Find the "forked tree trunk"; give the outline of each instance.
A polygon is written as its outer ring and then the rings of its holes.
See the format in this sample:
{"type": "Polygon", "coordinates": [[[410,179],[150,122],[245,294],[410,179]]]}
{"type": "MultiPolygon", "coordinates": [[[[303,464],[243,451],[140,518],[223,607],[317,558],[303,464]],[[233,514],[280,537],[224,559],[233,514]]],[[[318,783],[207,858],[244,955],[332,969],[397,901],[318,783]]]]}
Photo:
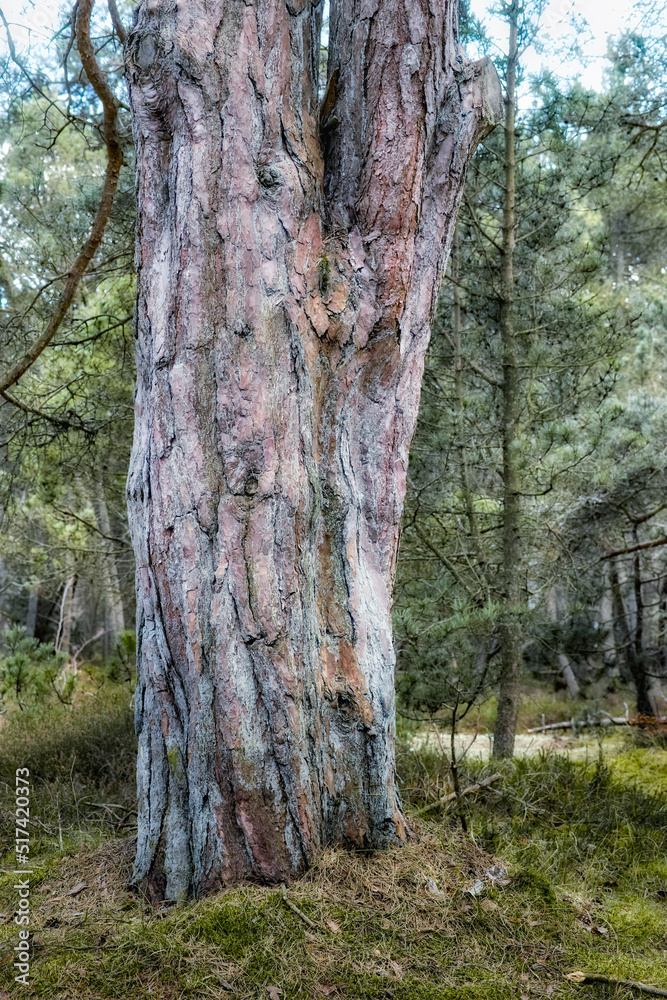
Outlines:
{"type": "Polygon", "coordinates": [[[137,160],[137,364],[136,431],[128,485],[130,518],[138,569],[138,643],[139,823],[135,878],[154,897],[177,898],[245,878],[279,882],[303,870],[321,845],[339,843],[380,848],[405,835],[394,779],[394,694],[390,606],[410,441],[414,430],[429,325],[470,154],[482,134],[502,114],[498,79],[488,62],[468,63],[456,42],[456,3],[451,0],[344,0],[331,6],[329,82],[321,114],[316,97],[321,9],[301,0],[180,0],[149,0],[140,6],[126,47],[137,160]]]}

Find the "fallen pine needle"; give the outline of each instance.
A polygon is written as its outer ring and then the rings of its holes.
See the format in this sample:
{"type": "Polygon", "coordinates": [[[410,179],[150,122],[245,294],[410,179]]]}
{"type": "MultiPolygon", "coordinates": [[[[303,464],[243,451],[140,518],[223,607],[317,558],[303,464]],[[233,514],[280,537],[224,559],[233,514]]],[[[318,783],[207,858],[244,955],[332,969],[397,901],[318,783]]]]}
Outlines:
{"type": "Polygon", "coordinates": [[[620,986],[636,990],[654,996],[667,997],[667,990],[662,989],[638,982],[612,978],[601,974],[585,973],[580,971],[576,971],[565,975],[565,977],[572,982],[583,984],[601,983],[614,986],[620,986]]]}
{"type": "MultiPolygon", "coordinates": [[[[475,792],[485,787],[498,780],[503,776],[499,773],[496,773],[466,788],[461,791],[461,796],[467,795],[475,792]]],[[[423,814],[437,807],[444,805],[457,798],[456,792],[451,792],[432,803],[416,811],[413,815],[418,816],[423,814]]]]}

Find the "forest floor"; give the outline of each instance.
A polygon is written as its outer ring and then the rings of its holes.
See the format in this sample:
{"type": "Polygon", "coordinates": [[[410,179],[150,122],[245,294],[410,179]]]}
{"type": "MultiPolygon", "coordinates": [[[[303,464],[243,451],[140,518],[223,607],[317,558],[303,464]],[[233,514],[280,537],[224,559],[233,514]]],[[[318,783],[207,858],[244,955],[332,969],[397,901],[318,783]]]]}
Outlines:
{"type": "Polygon", "coordinates": [[[244,885],[198,901],[154,908],[128,889],[134,845],[133,739],[127,692],[120,692],[69,711],[40,713],[7,723],[0,738],[0,781],[13,786],[15,767],[30,766],[34,784],[31,806],[32,829],[31,928],[34,933],[29,986],[14,983],[12,966],[17,940],[12,798],[3,802],[2,850],[5,869],[0,878],[0,998],[20,996],[48,1000],[177,1000],[195,998],[294,1000],[324,997],[377,1000],[533,1000],[538,997],[580,1000],[643,995],[629,988],[575,983],[566,977],[577,970],[667,988],[667,745],[646,735],[638,746],[636,734],[596,741],[583,761],[555,752],[531,753],[501,766],[478,758],[465,759],[464,784],[499,770],[503,775],[493,786],[463,799],[468,832],[464,834],[457,810],[437,808],[415,815],[449,789],[448,762],[439,749],[402,739],[397,763],[412,834],[407,844],[384,853],[325,851],[307,875],[288,886],[287,901],[279,888],[244,885]]]}

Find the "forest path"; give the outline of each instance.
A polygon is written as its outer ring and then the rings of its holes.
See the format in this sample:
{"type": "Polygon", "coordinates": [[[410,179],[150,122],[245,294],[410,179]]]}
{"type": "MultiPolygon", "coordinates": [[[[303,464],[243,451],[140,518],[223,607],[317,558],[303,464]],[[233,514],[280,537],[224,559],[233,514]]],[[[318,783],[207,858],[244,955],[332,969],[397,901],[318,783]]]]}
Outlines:
{"type": "MultiPolygon", "coordinates": [[[[562,754],[576,760],[597,759],[599,752],[599,742],[594,735],[573,736],[568,734],[538,733],[518,733],[515,739],[514,757],[522,757],[536,755],[542,752],[562,754]]],[[[463,755],[485,760],[491,756],[492,748],[492,737],[490,733],[464,733],[456,734],[455,741],[456,754],[459,758],[463,755]]],[[[442,752],[449,756],[450,737],[449,733],[435,733],[432,729],[418,732],[411,739],[411,749],[416,750],[428,749],[442,752]]],[[[610,734],[605,733],[602,745],[605,756],[619,750],[623,744],[622,734],[615,732],[610,734]]]]}

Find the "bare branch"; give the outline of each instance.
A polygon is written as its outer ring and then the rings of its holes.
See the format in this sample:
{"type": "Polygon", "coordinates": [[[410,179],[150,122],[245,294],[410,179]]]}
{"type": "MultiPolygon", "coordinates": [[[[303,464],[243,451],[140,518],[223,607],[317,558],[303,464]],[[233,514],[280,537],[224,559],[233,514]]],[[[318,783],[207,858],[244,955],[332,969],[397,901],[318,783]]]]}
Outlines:
{"type": "Polygon", "coordinates": [[[124,45],[126,40],[126,33],[121,20],[119,14],[115,0],[107,0],[108,7],[114,29],[122,45],[124,45]]]}
{"type": "Polygon", "coordinates": [[[86,431],[85,426],[75,424],[63,418],[60,418],[28,405],[3,390],[0,390],[0,395],[4,400],[23,412],[33,415],[49,422],[64,429],[82,430],[86,431]]]}
{"type": "Polygon", "coordinates": [[[475,228],[481,236],[485,239],[500,253],[502,253],[502,249],[500,245],[489,233],[484,230],[478,220],[475,209],[469,197],[464,193],[463,199],[468,209],[475,228]]]}
{"type": "Polygon", "coordinates": [[[471,794],[491,785],[494,782],[502,778],[502,773],[496,773],[460,791],[459,796],[454,792],[449,793],[432,803],[420,809],[413,813],[414,816],[419,816],[435,808],[444,805],[460,796],[471,794]]]}
{"type": "Polygon", "coordinates": [[[667,544],[667,538],[663,538],[641,543],[620,549],[610,550],[598,560],[600,562],[622,555],[630,554],[639,551],[656,548],[667,544]]]}
{"type": "Polygon", "coordinates": [[[100,530],[96,525],[78,515],[74,512],[68,509],[59,508],[54,506],[55,510],[62,515],[70,517],[84,525],[87,529],[95,532],[104,539],[131,549],[131,545],[124,539],[109,535],[100,530]]]}
{"type": "Polygon", "coordinates": [[[601,974],[587,973],[576,971],[566,975],[565,978],[578,984],[604,984],[608,986],[623,987],[638,991],[652,996],[667,997],[667,990],[645,984],[639,982],[612,978],[601,974]]]}
{"type": "MultiPolygon", "coordinates": [[[[499,388],[503,384],[468,358],[467,358],[462,362],[466,367],[473,371],[485,381],[494,387],[499,388]]],[[[445,328],[443,331],[446,339],[454,351],[455,350],[455,346],[454,342],[445,328]]]]}

